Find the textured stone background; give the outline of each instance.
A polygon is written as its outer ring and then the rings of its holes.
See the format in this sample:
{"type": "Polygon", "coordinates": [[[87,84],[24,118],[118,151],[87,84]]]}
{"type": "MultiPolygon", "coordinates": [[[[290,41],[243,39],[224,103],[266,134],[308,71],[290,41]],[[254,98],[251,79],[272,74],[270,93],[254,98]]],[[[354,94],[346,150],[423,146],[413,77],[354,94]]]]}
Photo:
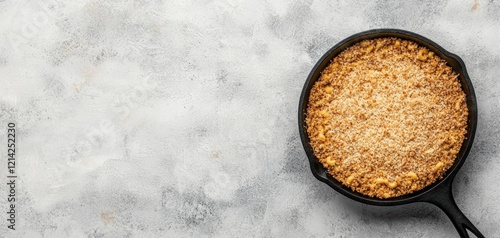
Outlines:
{"type": "MultiPolygon", "coordinates": [[[[398,207],[371,207],[349,200],[312,177],[298,135],[296,118],[299,95],[307,74],[322,54],[337,42],[359,31],[384,27],[401,28],[424,35],[463,58],[476,90],[480,115],[475,143],[467,161],[458,175],[454,186],[457,203],[487,237],[500,237],[500,160],[500,1],[398,1],[394,0],[365,2],[316,0],[288,1],[190,0],[89,0],[73,1],[51,0],[0,0],[0,123],[4,129],[9,121],[17,123],[18,195],[18,231],[6,230],[5,212],[0,212],[0,237],[374,237],[457,237],[456,232],[444,213],[431,205],[417,204],[398,207]]],[[[2,147],[0,174],[1,185],[6,181],[6,147],[2,147]]],[[[0,191],[0,208],[6,210],[5,185],[0,191]]],[[[6,138],[2,128],[0,144],[5,146],[6,138]]]]}

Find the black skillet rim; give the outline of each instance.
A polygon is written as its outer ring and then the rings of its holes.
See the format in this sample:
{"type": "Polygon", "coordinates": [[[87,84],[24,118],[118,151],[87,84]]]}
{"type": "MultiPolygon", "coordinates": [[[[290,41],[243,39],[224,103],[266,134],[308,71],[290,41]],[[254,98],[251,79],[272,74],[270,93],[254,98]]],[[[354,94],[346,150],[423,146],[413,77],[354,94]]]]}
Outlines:
{"type": "Polygon", "coordinates": [[[299,131],[303,147],[308,158],[310,167],[314,177],[330,186],[338,192],[352,199],[366,204],[382,206],[391,206],[423,201],[424,195],[431,195],[434,193],[446,192],[435,190],[442,184],[446,182],[451,182],[465,161],[472,146],[477,126],[477,105],[475,93],[464,63],[460,57],[446,50],[442,47],[429,39],[418,34],[409,31],[397,29],[375,29],[358,33],[348,37],[338,43],[330,49],[320,58],[311,71],[305,83],[300,97],[298,115],[298,120],[299,131]],[[308,142],[308,137],[306,132],[305,117],[309,95],[308,87],[315,82],[318,78],[312,79],[318,70],[323,71],[319,67],[326,60],[331,59],[343,50],[351,45],[363,40],[368,39],[380,38],[381,37],[396,37],[413,41],[418,38],[419,43],[433,50],[446,61],[454,60],[459,67],[453,69],[463,77],[461,84],[462,88],[467,87],[469,91],[464,90],[467,96],[467,104],[469,112],[468,125],[468,138],[464,143],[454,163],[441,179],[421,190],[414,193],[398,197],[387,199],[381,199],[367,196],[352,190],[338,181],[328,174],[324,168],[323,175],[319,174],[315,169],[319,162],[315,156],[311,147],[308,142]],[[337,54],[332,55],[332,53],[342,47],[337,54]]]}

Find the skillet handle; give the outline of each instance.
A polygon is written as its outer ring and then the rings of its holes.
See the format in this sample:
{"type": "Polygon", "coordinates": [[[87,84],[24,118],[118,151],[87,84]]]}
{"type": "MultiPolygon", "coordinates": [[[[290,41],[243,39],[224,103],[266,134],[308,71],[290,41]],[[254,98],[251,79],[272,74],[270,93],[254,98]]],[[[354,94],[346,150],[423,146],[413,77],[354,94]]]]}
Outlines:
{"type": "Polygon", "coordinates": [[[423,201],[434,204],[435,205],[445,212],[457,230],[461,238],[471,238],[467,232],[467,230],[471,231],[476,237],[481,238],[485,238],[484,236],[472,223],[463,213],[459,208],[456,203],[453,197],[452,190],[452,186],[453,178],[450,178],[439,185],[437,185],[441,187],[435,189],[436,192],[427,194],[423,199],[423,201]]]}

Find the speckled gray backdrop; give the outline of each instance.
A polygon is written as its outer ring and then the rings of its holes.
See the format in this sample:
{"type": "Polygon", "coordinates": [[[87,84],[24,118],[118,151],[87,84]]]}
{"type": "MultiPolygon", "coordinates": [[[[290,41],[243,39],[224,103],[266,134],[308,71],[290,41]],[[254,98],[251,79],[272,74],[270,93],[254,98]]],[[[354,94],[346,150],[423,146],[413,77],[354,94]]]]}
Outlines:
{"type": "Polygon", "coordinates": [[[6,184],[6,124],[15,121],[17,130],[18,190],[16,231],[6,230],[6,185],[1,185],[0,196],[0,237],[384,237],[457,237],[456,231],[443,213],[431,205],[419,204],[397,207],[371,207],[349,200],[312,177],[298,135],[296,118],[299,95],[306,77],[313,65],[326,50],[344,38],[367,29],[386,27],[406,29],[426,36],[464,59],[476,91],[480,114],[476,139],[469,158],[458,175],[454,186],[457,203],[487,237],[500,237],[500,146],[500,1],[359,1],[304,0],[300,1],[180,0],[88,0],[74,1],[52,0],[0,0],[0,103],[1,143],[0,184],[6,184]]]}

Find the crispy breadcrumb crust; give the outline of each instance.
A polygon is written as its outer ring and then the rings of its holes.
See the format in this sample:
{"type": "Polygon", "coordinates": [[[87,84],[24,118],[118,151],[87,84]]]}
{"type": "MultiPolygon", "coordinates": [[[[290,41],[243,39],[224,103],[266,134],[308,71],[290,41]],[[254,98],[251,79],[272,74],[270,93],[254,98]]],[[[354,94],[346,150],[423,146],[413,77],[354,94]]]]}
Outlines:
{"type": "Polygon", "coordinates": [[[372,197],[385,198],[397,197],[420,190],[436,181],[451,167],[462,145],[466,132],[468,111],[464,93],[458,80],[458,75],[441,59],[428,49],[410,41],[397,38],[379,38],[360,42],[348,48],[335,57],[311,89],[308,105],[306,120],[307,130],[311,145],[316,156],[334,178],[358,192],[372,197]]]}

